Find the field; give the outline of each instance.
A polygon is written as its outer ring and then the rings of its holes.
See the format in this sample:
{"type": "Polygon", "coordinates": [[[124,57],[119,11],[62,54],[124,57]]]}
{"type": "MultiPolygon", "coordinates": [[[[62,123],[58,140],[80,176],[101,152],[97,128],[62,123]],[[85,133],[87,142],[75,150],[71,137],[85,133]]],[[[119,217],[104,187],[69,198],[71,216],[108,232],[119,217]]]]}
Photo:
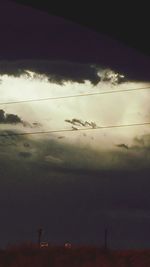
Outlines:
{"type": "Polygon", "coordinates": [[[134,250],[124,251],[106,250],[94,247],[72,247],[71,249],[67,249],[63,247],[55,247],[51,246],[48,248],[39,248],[34,245],[21,245],[19,246],[10,247],[4,250],[0,250],[0,267],[61,267],[150,267],[150,250],[134,250]]]}

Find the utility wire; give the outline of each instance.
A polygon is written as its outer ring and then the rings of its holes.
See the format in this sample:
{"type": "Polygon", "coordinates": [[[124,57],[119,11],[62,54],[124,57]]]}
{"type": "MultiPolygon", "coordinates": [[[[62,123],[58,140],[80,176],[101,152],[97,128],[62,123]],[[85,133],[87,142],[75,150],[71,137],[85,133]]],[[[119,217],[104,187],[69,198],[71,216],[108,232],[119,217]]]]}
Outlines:
{"type": "Polygon", "coordinates": [[[21,103],[38,102],[51,100],[64,99],[70,98],[83,97],[98,95],[110,94],[119,93],[123,93],[125,92],[136,91],[150,89],[150,85],[149,87],[133,88],[129,89],[115,90],[99,92],[90,93],[82,94],[70,95],[54,97],[41,98],[37,99],[22,100],[6,102],[0,102],[0,106],[1,105],[18,104],[21,103]]]}
{"type": "Polygon", "coordinates": [[[86,128],[82,128],[78,129],[77,128],[71,129],[52,130],[46,131],[39,131],[31,132],[15,133],[7,133],[7,135],[5,134],[0,134],[0,137],[11,136],[15,136],[28,135],[49,134],[54,133],[71,132],[85,131],[94,130],[100,130],[114,128],[119,128],[128,127],[139,126],[150,125],[150,122],[143,122],[145,123],[140,123],[124,124],[115,125],[101,126],[100,128],[100,126],[92,128],[90,127],[86,128]]]}

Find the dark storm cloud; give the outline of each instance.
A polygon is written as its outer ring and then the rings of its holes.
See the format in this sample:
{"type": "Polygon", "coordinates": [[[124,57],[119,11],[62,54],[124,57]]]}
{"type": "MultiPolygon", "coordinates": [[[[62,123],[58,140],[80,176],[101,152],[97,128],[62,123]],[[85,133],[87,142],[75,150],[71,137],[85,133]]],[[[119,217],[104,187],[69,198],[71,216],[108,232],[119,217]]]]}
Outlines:
{"type": "Polygon", "coordinates": [[[14,114],[9,114],[5,113],[5,111],[1,109],[0,110],[0,124],[10,124],[12,125],[17,124],[21,124],[25,127],[34,128],[38,128],[42,126],[42,124],[37,122],[33,122],[32,124],[26,121],[23,121],[18,115],[14,114]]]}
{"type": "Polygon", "coordinates": [[[1,61],[0,64],[0,74],[6,74],[18,77],[23,74],[30,76],[30,74],[26,71],[28,70],[36,73],[35,76],[36,78],[36,74],[45,75],[47,76],[50,82],[58,83],[59,84],[63,84],[63,82],[68,81],[82,83],[86,80],[92,81],[90,82],[95,85],[100,81],[100,77],[97,75],[97,71],[95,67],[90,65],[91,64],[85,64],[66,62],[39,60],[25,60],[23,61],[15,61],[11,62],[7,61],[1,61]]]}
{"type": "Polygon", "coordinates": [[[0,137],[2,137],[6,139],[16,140],[16,141],[20,139],[21,138],[23,137],[20,136],[16,134],[19,132],[12,130],[0,130],[0,137]]]}
{"type": "MultiPolygon", "coordinates": [[[[20,132],[6,131],[0,131],[0,145],[4,149],[0,152],[4,162],[4,160],[8,161],[7,156],[13,160],[18,158],[18,154],[20,157],[20,161],[25,157],[32,161],[32,164],[36,165],[37,173],[39,168],[43,168],[44,173],[46,169],[50,169],[57,166],[57,171],[61,170],[66,171],[74,171],[76,170],[81,171],[89,170],[93,171],[110,170],[140,170],[149,168],[150,162],[149,152],[150,150],[150,135],[141,136],[133,140],[132,144],[129,148],[127,144],[118,144],[116,148],[109,150],[95,150],[83,144],[70,144],[66,143],[64,136],[59,136],[62,138],[55,139],[53,134],[49,140],[43,139],[35,140],[37,139],[28,139],[28,136],[20,136],[15,134],[20,132]]],[[[73,126],[75,131],[79,129],[73,126]]],[[[79,119],[78,123],[81,121],[79,119]]]]}
{"type": "Polygon", "coordinates": [[[138,209],[132,210],[134,209],[129,210],[130,209],[126,210],[111,210],[109,211],[109,215],[111,218],[115,218],[130,219],[134,219],[134,220],[138,218],[141,219],[149,219],[150,217],[150,213],[147,209],[147,211],[138,209]]]}
{"type": "MultiPolygon", "coordinates": [[[[98,202],[101,207],[106,208],[109,203],[112,207],[121,206],[125,209],[127,207],[129,202],[131,202],[130,208],[136,207],[137,202],[133,198],[132,192],[135,190],[137,195],[139,195],[139,207],[146,204],[145,198],[141,204],[140,200],[142,199],[140,182],[142,181],[143,188],[148,196],[150,192],[146,186],[147,177],[144,181],[141,176],[150,177],[144,169],[145,167],[149,167],[150,159],[145,163],[145,159],[142,154],[138,157],[131,152],[129,154],[128,150],[116,151],[95,151],[86,146],[82,147],[78,145],[71,145],[55,140],[39,140],[31,139],[26,136],[15,136],[14,143],[15,141],[16,146],[5,145],[0,151],[0,178],[12,183],[12,179],[20,181],[20,176],[23,184],[29,183],[30,185],[36,183],[47,186],[50,185],[48,190],[50,194],[55,182],[57,187],[53,189],[58,191],[59,183],[61,184],[60,193],[66,188],[68,183],[72,183],[73,189],[78,187],[79,193],[83,185],[85,197],[87,190],[90,194],[94,191],[97,196],[97,198],[94,197],[92,207],[96,205],[98,199],[98,202]],[[107,198],[108,202],[103,203],[103,198],[107,198]],[[24,147],[25,142],[30,145],[24,147]]],[[[9,137],[9,132],[4,131],[3,134],[8,136],[6,142],[12,142],[12,136],[9,137]]],[[[90,204],[89,202],[88,211],[90,208],[90,204]]]]}
{"type": "MultiPolygon", "coordinates": [[[[147,170],[143,172],[143,169],[150,166],[149,150],[149,136],[135,138],[132,148],[126,149],[113,147],[117,151],[96,152],[89,148],[64,144],[60,142],[33,139],[26,136],[9,135],[10,131],[0,132],[4,136],[0,138],[0,144],[4,144],[0,151],[0,193],[1,199],[0,203],[1,217],[1,233],[0,246],[17,240],[35,240],[37,224],[42,223],[49,233],[46,237],[51,243],[55,242],[62,243],[67,239],[77,240],[87,244],[91,240],[95,240],[99,247],[103,242],[103,230],[106,224],[117,230],[110,231],[111,244],[119,242],[123,244],[123,239],[128,239],[126,248],[133,242],[138,241],[136,245],[143,243],[136,239],[140,235],[147,239],[149,248],[149,222],[146,217],[144,223],[139,219],[127,225],[126,220],[118,221],[112,220],[112,217],[129,217],[119,215],[119,211],[132,209],[131,214],[133,210],[150,210],[149,178],[150,174],[147,170]],[[110,214],[110,221],[105,215],[107,209],[109,213],[113,208],[117,211],[114,216],[110,214]],[[18,153],[32,153],[32,157],[25,158],[18,153]],[[136,228],[136,237],[134,234],[136,228]]],[[[95,84],[101,79],[93,69],[84,72],[79,68],[86,65],[76,64],[76,68],[71,62],[69,67],[65,67],[62,62],[59,70],[58,66],[49,68],[44,61],[35,61],[39,58],[50,60],[61,60],[96,63],[102,66],[110,67],[116,71],[125,74],[129,80],[150,81],[149,71],[150,67],[149,58],[144,57],[131,49],[122,48],[118,43],[99,35],[77,26],[53,17],[47,17],[46,13],[35,15],[34,11],[28,12],[4,0],[6,8],[0,7],[1,34],[0,51],[0,59],[18,60],[14,62],[0,62],[0,73],[10,75],[19,76],[23,73],[29,75],[25,70],[30,70],[40,74],[46,74],[50,80],[61,84],[65,81],[76,81],[83,82],[86,78],[95,84]],[[35,59],[34,64],[32,60],[20,61],[19,59],[35,59]]],[[[105,82],[114,81],[107,77],[104,77],[105,82]]]]}
{"type": "Polygon", "coordinates": [[[23,123],[23,122],[19,116],[14,114],[5,114],[5,111],[1,109],[0,112],[0,122],[1,124],[5,123],[6,124],[12,124],[23,123]]]}
{"type": "Polygon", "coordinates": [[[125,168],[129,165],[126,159],[127,155],[123,155],[124,158],[121,157],[122,153],[120,152],[97,152],[90,148],[77,145],[70,145],[63,142],[58,141],[54,140],[46,140],[36,141],[33,139],[29,141],[27,137],[23,136],[15,136],[15,131],[13,140],[13,131],[1,131],[1,138],[5,139],[5,147],[3,147],[3,151],[1,151],[3,160],[4,161],[8,162],[8,158],[14,160],[18,161],[18,153],[20,156],[20,163],[25,164],[23,160],[24,157],[28,157],[32,162],[36,167],[38,176],[38,169],[42,168],[44,173],[48,169],[50,170],[57,165],[57,171],[63,171],[88,170],[97,170],[110,168],[122,168],[125,164],[125,168]],[[32,153],[32,157],[29,157],[29,153],[32,153]],[[11,145],[16,144],[16,148],[11,145]],[[27,143],[27,147],[23,145],[27,143]],[[126,163],[122,162],[124,159],[126,163]]]}
{"type": "Polygon", "coordinates": [[[6,151],[6,147],[9,146],[16,146],[16,136],[14,135],[14,131],[8,130],[6,131],[0,131],[0,146],[4,146],[5,147],[5,151],[6,151]]]}
{"type": "Polygon", "coordinates": [[[24,140],[23,136],[19,135],[18,136],[18,131],[12,130],[0,130],[0,145],[5,147],[4,148],[4,149],[6,156],[6,158],[9,153],[11,158],[12,157],[13,159],[13,154],[12,152],[12,156],[10,152],[11,146],[16,146],[16,148],[13,148],[13,152],[16,152],[18,146],[19,148],[20,144],[22,144],[26,147],[24,144],[28,144],[27,143],[26,137],[24,140]]]}
{"type": "Polygon", "coordinates": [[[145,141],[145,145],[144,146],[133,144],[128,150],[128,146],[124,144],[117,145],[120,149],[96,151],[90,147],[79,145],[68,144],[64,141],[57,141],[53,139],[49,140],[40,140],[40,141],[32,139],[30,140],[26,137],[18,136],[14,136],[10,134],[6,132],[1,132],[0,145],[4,147],[3,152],[5,152],[5,157],[3,154],[3,159],[8,157],[14,159],[18,155],[20,156],[20,160],[26,157],[32,160],[32,164],[36,165],[37,173],[39,168],[42,168],[44,172],[48,169],[50,170],[57,166],[57,171],[83,171],[87,170],[91,171],[112,170],[142,170],[149,168],[150,160],[149,154],[150,148],[150,137],[143,137],[145,141]],[[13,150],[10,155],[10,144],[13,150]],[[5,143],[5,146],[2,145],[5,143]],[[16,146],[16,149],[13,147],[16,146]]]}
{"type": "MultiPolygon", "coordinates": [[[[14,141],[17,146],[5,145],[0,150],[0,171],[1,207],[2,221],[6,216],[7,209],[7,219],[4,226],[10,229],[10,218],[16,228],[12,227],[12,232],[15,233],[15,238],[19,236],[18,229],[21,225],[22,232],[25,224],[27,232],[33,224],[33,230],[39,222],[39,215],[42,220],[42,223],[47,225],[47,229],[51,228],[61,231],[64,241],[67,235],[71,234],[70,225],[77,230],[76,234],[73,239],[77,236],[82,236],[83,242],[88,242],[87,232],[91,232],[91,229],[97,229],[94,237],[97,241],[97,231],[102,231],[107,224],[114,235],[115,242],[121,238],[117,234],[120,230],[122,239],[124,231],[132,231],[128,234],[128,238],[131,239],[133,230],[137,227],[137,235],[139,231],[136,223],[143,223],[143,226],[148,219],[149,213],[146,211],[149,210],[150,197],[148,184],[150,171],[144,170],[144,164],[145,159],[141,153],[142,145],[138,144],[141,149],[133,148],[128,150],[115,148],[117,150],[109,151],[96,151],[87,146],[82,146],[78,144],[68,144],[63,140],[57,140],[50,136],[50,139],[37,139],[26,136],[9,136],[10,131],[1,131],[5,137],[6,143],[14,141]],[[22,223],[18,222],[18,215],[21,212],[22,223]],[[60,218],[62,218],[62,222],[60,226],[60,218]]],[[[137,137],[144,139],[144,146],[148,145],[150,137],[137,137]]],[[[47,238],[56,241],[58,237],[56,233],[47,238]]],[[[150,162],[149,158],[145,166],[148,167],[150,162]]],[[[100,241],[98,236],[98,245],[100,241]]],[[[4,239],[4,243],[8,239],[4,239]]]]}
{"type": "MultiPolygon", "coordinates": [[[[43,12],[39,12],[38,10],[19,5],[7,0],[4,1],[0,0],[0,21],[1,31],[0,54],[0,58],[3,60],[12,60],[31,59],[35,60],[37,59],[54,60],[76,62],[75,64],[84,63],[98,64],[107,68],[111,68],[117,72],[125,74],[129,79],[127,80],[150,81],[149,75],[150,63],[149,57],[144,56],[137,51],[124,45],[116,40],[114,40],[105,35],[98,33],[80,25],[55,16],[51,16],[43,12]],[[10,18],[7,21],[6,18],[10,18]]],[[[58,82],[62,82],[64,74],[61,72],[61,78],[59,77],[58,82]]],[[[80,70],[80,81],[87,77],[83,77],[80,70]]],[[[94,83],[97,82],[98,77],[94,75],[94,83]]],[[[55,80],[57,80],[55,74],[50,78],[55,80]]],[[[73,73],[73,80],[77,79],[76,78],[73,73]]],[[[17,70],[18,74],[19,74],[21,70],[17,70]]]]}

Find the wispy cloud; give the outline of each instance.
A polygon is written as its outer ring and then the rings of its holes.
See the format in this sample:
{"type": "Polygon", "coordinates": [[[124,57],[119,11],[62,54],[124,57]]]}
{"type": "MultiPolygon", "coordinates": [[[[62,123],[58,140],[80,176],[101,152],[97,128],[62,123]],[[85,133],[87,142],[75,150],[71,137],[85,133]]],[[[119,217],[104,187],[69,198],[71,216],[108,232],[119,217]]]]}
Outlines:
{"type": "Polygon", "coordinates": [[[129,149],[128,145],[124,144],[117,144],[116,146],[121,148],[128,149],[129,149]]]}
{"type": "Polygon", "coordinates": [[[65,122],[69,123],[76,126],[81,126],[85,127],[89,126],[93,128],[94,128],[98,127],[96,123],[94,122],[82,121],[84,120],[73,118],[72,120],[68,119],[65,120],[65,122]]]}

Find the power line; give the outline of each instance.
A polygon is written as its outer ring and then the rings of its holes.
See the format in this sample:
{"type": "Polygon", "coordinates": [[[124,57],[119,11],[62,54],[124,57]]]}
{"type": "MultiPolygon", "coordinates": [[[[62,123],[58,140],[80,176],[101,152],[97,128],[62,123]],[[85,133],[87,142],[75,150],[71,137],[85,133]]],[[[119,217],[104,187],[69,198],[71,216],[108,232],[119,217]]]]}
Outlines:
{"type": "Polygon", "coordinates": [[[70,95],[54,97],[41,98],[37,99],[22,100],[6,102],[0,102],[0,106],[1,105],[18,104],[21,103],[38,102],[51,100],[64,99],[70,98],[83,97],[98,95],[110,94],[119,93],[134,91],[136,91],[150,89],[150,86],[148,87],[134,88],[128,89],[108,91],[90,93],[82,94],[70,95]]]}
{"type": "Polygon", "coordinates": [[[150,122],[143,122],[145,123],[140,123],[124,124],[115,125],[101,126],[100,128],[100,126],[93,128],[87,127],[89,128],[76,129],[78,128],[74,129],[63,129],[57,130],[41,131],[30,132],[16,133],[7,133],[7,135],[3,134],[0,134],[1,137],[9,136],[13,136],[30,135],[37,135],[54,133],[71,132],[85,131],[94,130],[100,130],[114,128],[119,128],[128,127],[139,126],[150,125],[150,122]]]}

